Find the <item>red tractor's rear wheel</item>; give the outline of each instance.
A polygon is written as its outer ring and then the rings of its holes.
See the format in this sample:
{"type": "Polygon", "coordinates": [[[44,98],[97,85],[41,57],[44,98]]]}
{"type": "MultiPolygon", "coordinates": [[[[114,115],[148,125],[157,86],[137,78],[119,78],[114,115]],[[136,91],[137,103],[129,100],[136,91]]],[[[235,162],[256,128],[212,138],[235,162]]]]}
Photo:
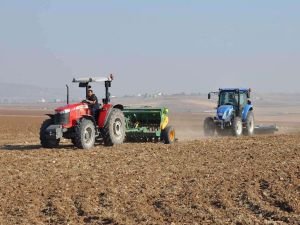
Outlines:
{"type": "Polygon", "coordinates": [[[124,142],[125,136],[125,120],[123,112],[119,109],[114,108],[111,112],[107,121],[103,129],[102,130],[102,134],[105,146],[112,146],[116,144],[120,144],[124,142]]]}

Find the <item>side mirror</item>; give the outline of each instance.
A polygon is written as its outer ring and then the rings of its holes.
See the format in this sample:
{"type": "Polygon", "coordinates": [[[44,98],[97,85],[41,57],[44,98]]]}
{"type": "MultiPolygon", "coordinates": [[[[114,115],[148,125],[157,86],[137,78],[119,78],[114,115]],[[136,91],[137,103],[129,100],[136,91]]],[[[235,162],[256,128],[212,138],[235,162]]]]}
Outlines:
{"type": "Polygon", "coordinates": [[[247,104],[250,105],[252,104],[251,100],[247,100],[247,104]]]}
{"type": "Polygon", "coordinates": [[[211,99],[211,93],[208,94],[208,99],[211,99]]]}
{"type": "Polygon", "coordinates": [[[105,81],[105,87],[107,88],[111,87],[111,81],[105,81]]]}

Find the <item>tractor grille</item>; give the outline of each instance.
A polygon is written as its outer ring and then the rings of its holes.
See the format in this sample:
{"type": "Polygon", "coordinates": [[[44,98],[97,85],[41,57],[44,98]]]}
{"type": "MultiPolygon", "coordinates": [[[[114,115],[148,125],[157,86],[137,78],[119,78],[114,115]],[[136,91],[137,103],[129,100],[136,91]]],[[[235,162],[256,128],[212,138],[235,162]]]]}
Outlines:
{"type": "Polygon", "coordinates": [[[56,113],[54,117],[54,121],[55,125],[61,125],[68,124],[69,122],[70,117],[70,113],[56,113]]]}

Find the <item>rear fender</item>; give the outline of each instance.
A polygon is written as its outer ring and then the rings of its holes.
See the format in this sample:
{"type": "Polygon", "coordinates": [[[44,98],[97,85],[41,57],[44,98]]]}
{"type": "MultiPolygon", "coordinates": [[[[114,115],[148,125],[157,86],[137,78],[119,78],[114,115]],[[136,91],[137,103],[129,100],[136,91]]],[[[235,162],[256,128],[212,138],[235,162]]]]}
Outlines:
{"type": "Polygon", "coordinates": [[[245,106],[242,113],[242,121],[245,122],[247,118],[249,111],[252,111],[253,110],[253,106],[251,105],[247,105],[249,104],[245,105],[245,106]]]}
{"type": "Polygon", "coordinates": [[[118,105],[114,105],[113,108],[116,108],[121,110],[122,112],[124,108],[124,106],[120,104],[116,104],[118,105]]]}
{"type": "Polygon", "coordinates": [[[99,113],[98,122],[98,126],[99,128],[103,128],[104,127],[110,113],[113,108],[114,107],[110,104],[104,104],[102,108],[100,109],[99,113]]]}
{"type": "Polygon", "coordinates": [[[110,114],[113,109],[120,109],[122,112],[124,108],[124,106],[120,104],[114,105],[114,106],[110,104],[107,104],[103,106],[100,110],[98,120],[98,124],[99,128],[103,128],[107,122],[108,119],[110,114]]]}

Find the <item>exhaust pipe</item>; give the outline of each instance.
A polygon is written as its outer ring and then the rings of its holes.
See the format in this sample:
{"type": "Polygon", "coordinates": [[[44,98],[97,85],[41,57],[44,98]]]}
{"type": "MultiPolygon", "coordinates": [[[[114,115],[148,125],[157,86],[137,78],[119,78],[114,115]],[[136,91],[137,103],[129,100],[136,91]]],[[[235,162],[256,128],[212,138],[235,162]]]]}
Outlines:
{"type": "Polygon", "coordinates": [[[69,87],[70,86],[66,85],[67,89],[67,104],[69,104],[69,87]]]}

